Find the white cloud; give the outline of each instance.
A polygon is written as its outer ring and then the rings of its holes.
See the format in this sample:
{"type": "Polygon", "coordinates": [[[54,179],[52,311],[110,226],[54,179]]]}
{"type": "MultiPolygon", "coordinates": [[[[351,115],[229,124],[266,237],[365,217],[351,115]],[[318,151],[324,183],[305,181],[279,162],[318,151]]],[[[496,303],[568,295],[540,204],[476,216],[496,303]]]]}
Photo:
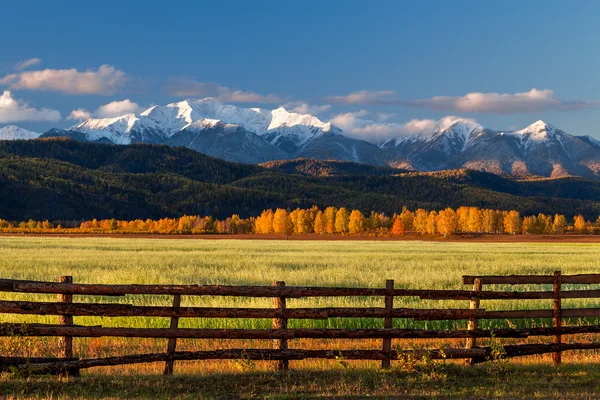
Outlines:
{"type": "Polygon", "coordinates": [[[281,103],[287,100],[274,94],[269,94],[265,95],[250,91],[235,90],[228,87],[212,83],[199,82],[191,79],[183,78],[170,78],[163,89],[169,95],[181,97],[212,97],[222,102],[239,103],[281,103]]]}
{"type": "Polygon", "coordinates": [[[92,117],[103,118],[108,118],[121,116],[130,113],[140,113],[143,109],[138,104],[128,99],[120,101],[114,101],[100,107],[93,112],[90,112],[85,109],[77,109],[72,111],[67,118],[70,120],[77,120],[81,121],[86,120],[92,117]]]}
{"type": "Polygon", "coordinates": [[[383,104],[393,104],[398,102],[397,94],[396,91],[391,90],[377,91],[369,91],[364,90],[356,92],[343,96],[331,96],[327,98],[328,101],[335,104],[350,105],[383,104]]]}
{"type": "Polygon", "coordinates": [[[55,122],[61,120],[61,114],[55,110],[44,108],[38,109],[31,107],[25,102],[14,99],[10,91],[4,91],[0,98],[0,123],[7,123],[29,121],[44,121],[55,122]]]}
{"type": "Polygon", "coordinates": [[[104,118],[119,116],[130,113],[137,113],[143,110],[137,103],[133,102],[127,99],[120,101],[114,101],[98,108],[94,114],[99,117],[104,118]]]}
{"type": "Polygon", "coordinates": [[[369,114],[366,110],[361,110],[357,112],[351,112],[337,115],[330,121],[335,125],[342,129],[345,135],[358,139],[360,139],[379,144],[389,139],[418,134],[423,135],[429,135],[433,133],[438,126],[439,122],[431,119],[418,120],[414,119],[406,123],[384,123],[362,118],[369,114]]]}
{"type": "Polygon", "coordinates": [[[84,109],[78,109],[71,111],[71,112],[67,118],[67,120],[72,120],[83,121],[88,119],[92,117],[91,116],[90,112],[84,109]]]}
{"type": "Polygon", "coordinates": [[[291,112],[302,114],[306,114],[317,115],[331,110],[332,106],[327,104],[323,105],[312,105],[302,101],[293,101],[291,102],[285,103],[282,107],[291,112]]]}
{"type": "Polygon", "coordinates": [[[95,70],[79,71],[75,69],[66,69],[60,70],[48,69],[33,71],[26,71],[7,75],[0,79],[0,85],[5,85],[12,89],[21,89],[60,92],[73,95],[90,94],[110,95],[113,94],[123,87],[127,79],[125,73],[109,65],[104,65],[95,70]]]}
{"type": "Polygon", "coordinates": [[[31,58],[17,63],[14,68],[15,70],[20,71],[41,63],[41,59],[37,58],[31,58]]]}
{"type": "Polygon", "coordinates": [[[564,101],[556,97],[553,91],[548,89],[539,90],[534,88],[527,92],[508,94],[472,92],[462,96],[438,96],[426,99],[412,100],[407,101],[403,104],[413,107],[420,107],[440,111],[505,114],[539,112],[547,110],[567,110],[599,107],[600,103],[596,102],[574,102],[564,101]]]}

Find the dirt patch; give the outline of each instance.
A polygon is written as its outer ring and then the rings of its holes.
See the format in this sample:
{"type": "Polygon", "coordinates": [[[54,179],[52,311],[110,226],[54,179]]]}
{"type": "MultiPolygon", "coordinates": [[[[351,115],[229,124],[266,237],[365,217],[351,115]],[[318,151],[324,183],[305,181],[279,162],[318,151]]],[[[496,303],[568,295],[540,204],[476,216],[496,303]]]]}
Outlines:
{"type": "Polygon", "coordinates": [[[225,240],[229,239],[246,240],[266,240],[325,241],[344,240],[369,241],[409,241],[413,240],[441,242],[490,242],[507,243],[530,242],[553,243],[600,243],[600,235],[541,235],[529,234],[525,235],[491,234],[474,234],[470,233],[460,234],[455,234],[447,238],[439,235],[434,236],[420,235],[416,233],[410,233],[400,237],[392,236],[346,235],[325,235],[309,234],[284,236],[273,234],[196,234],[186,235],[176,234],[172,235],[150,234],[114,234],[58,233],[54,234],[42,233],[17,234],[13,233],[0,233],[0,237],[54,237],[77,238],[96,238],[101,237],[126,239],[133,238],[187,240],[225,240]]]}

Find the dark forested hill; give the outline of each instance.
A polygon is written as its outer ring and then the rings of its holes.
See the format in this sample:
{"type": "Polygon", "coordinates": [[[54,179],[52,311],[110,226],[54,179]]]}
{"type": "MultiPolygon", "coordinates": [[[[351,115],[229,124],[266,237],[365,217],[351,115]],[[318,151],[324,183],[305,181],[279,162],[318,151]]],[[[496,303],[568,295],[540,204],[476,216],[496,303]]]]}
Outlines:
{"type": "Polygon", "coordinates": [[[600,182],[575,178],[529,181],[510,180],[488,173],[463,170],[434,173],[411,173],[350,163],[313,162],[309,160],[297,160],[260,166],[232,163],[206,156],[189,149],[155,145],[133,145],[125,146],[85,143],[62,139],[46,139],[29,141],[0,141],[0,218],[11,220],[37,219],[70,220],[113,217],[123,219],[173,217],[188,214],[212,215],[222,217],[237,213],[243,216],[257,215],[263,209],[273,207],[343,206],[368,211],[374,210],[389,213],[399,212],[403,207],[435,209],[467,205],[497,209],[516,209],[527,214],[542,212],[548,214],[559,213],[571,216],[580,213],[594,220],[600,213],[600,182]]]}

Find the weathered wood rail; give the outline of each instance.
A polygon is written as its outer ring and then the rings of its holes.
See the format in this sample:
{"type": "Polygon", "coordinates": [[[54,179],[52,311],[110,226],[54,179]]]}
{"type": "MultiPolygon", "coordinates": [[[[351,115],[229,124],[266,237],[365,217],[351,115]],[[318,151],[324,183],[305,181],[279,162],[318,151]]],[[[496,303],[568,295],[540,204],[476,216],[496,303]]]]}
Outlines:
{"type": "Polygon", "coordinates": [[[430,359],[467,359],[471,363],[483,362],[494,356],[492,347],[477,346],[479,338],[510,338],[519,339],[542,336],[552,337],[552,344],[513,344],[504,346],[505,357],[552,353],[555,365],[561,363],[561,351],[600,349],[600,343],[563,343],[562,338],[567,335],[593,334],[600,333],[600,325],[563,326],[563,318],[600,317],[600,308],[562,308],[562,298],[600,298],[600,290],[594,289],[561,291],[564,284],[600,284],[600,274],[563,275],[558,271],[548,276],[463,276],[463,284],[473,285],[473,290],[430,290],[394,289],[394,280],[387,280],[385,288],[354,288],[286,286],[284,282],[276,282],[271,286],[177,285],[110,285],[73,283],[72,277],[60,277],[58,282],[46,282],[0,279],[0,291],[28,294],[56,294],[59,301],[29,301],[0,299],[0,314],[41,315],[58,315],[58,324],[20,323],[0,323],[0,337],[59,337],[59,349],[57,358],[0,357],[0,370],[10,368],[32,371],[41,370],[77,374],[83,368],[152,362],[165,362],[164,374],[173,374],[175,361],[229,359],[273,360],[277,370],[289,369],[289,361],[313,358],[360,360],[380,360],[383,368],[389,368],[392,361],[405,354],[427,355],[430,359]],[[91,359],[77,359],[73,352],[73,338],[112,337],[168,339],[165,353],[130,355],[91,359]],[[273,348],[218,349],[207,351],[177,351],[177,340],[186,338],[205,339],[264,339],[273,341],[273,348]],[[213,307],[182,307],[182,296],[273,297],[273,308],[213,307]],[[289,308],[286,299],[307,297],[334,297],[338,296],[382,297],[381,307],[355,307],[289,308]],[[264,318],[272,320],[272,329],[243,329],[179,328],[180,318],[264,318]],[[121,317],[163,317],[172,319],[168,328],[147,328],[84,326],[75,324],[74,318],[84,316],[121,317]],[[290,347],[293,339],[382,339],[382,347],[376,350],[333,349],[329,350],[308,350],[290,347]],[[383,318],[383,328],[353,329],[288,328],[288,319],[326,320],[330,318],[383,318]],[[138,306],[130,304],[75,302],[73,297],[92,296],[123,296],[130,295],[173,295],[172,306],[138,306]],[[401,339],[466,339],[466,347],[426,350],[393,350],[392,342],[401,339]],[[424,300],[468,300],[469,308],[394,308],[394,297],[417,297],[424,300]],[[552,300],[552,308],[519,310],[487,310],[481,307],[481,300],[552,300]],[[468,321],[467,329],[394,329],[394,319],[411,319],[417,321],[468,321]],[[479,320],[505,320],[528,319],[552,319],[552,327],[481,329],[479,320]],[[552,291],[510,291],[484,290],[485,285],[521,285],[552,284],[552,291]]]}

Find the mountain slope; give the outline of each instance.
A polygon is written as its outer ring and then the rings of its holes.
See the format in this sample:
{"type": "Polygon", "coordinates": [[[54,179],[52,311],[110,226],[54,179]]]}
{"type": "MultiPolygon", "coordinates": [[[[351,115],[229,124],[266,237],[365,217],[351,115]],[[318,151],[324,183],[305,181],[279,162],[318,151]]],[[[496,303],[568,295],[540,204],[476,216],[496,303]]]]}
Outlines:
{"type": "MultiPolygon", "coordinates": [[[[547,213],[562,213],[568,216],[579,213],[595,219],[600,212],[600,182],[574,178],[519,182],[484,172],[465,171],[438,173],[386,173],[382,168],[379,174],[346,173],[335,176],[308,176],[294,172],[290,174],[258,166],[233,163],[210,157],[182,147],[138,144],[123,146],[88,143],[62,139],[42,139],[38,140],[0,142],[0,218],[12,220],[43,219],[67,221],[71,220],[114,217],[123,219],[154,218],[201,214],[222,217],[235,213],[244,216],[256,215],[265,208],[285,207],[342,206],[365,211],[377,210],[391,214],[401,211],[402,207],[436,209],[466,205],[503,209],[516,209],[526,214],[547,213]]],[[[365,166],[343,164],[344,171],[361,171],[365,166]]]]}

